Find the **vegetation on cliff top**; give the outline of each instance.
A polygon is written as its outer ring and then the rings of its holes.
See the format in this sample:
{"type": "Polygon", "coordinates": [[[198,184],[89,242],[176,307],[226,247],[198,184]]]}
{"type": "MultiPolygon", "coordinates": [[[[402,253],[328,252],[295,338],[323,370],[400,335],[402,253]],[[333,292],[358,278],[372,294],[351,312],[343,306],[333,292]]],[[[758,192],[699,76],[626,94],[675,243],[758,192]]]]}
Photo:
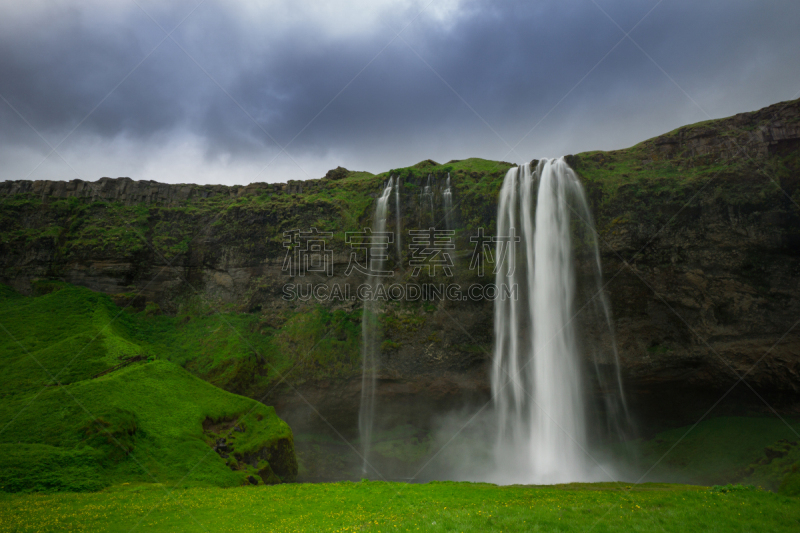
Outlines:
{"type": "Polygon", "coordinates": [[[82,288],[50,283],[46,289],[52,292],[35,297],[24,297],[0,285],[0,398],[0,491],[28,491],[97,490],[115,482],[152,482],[183,486],[201,485],[234,486],[249,482],[246,477],[257,475],[277,481],[271,473],[287,481],[294,479],[297,470],[291,431],[270,407],[216,388],[170,362],[157,359],[157,345],[146,342],[147,329],[136,324],[137,316],[124,313],[108,297],[82,288]],[[211,447],[221,438],[226,438],[230,457],[226,460],[211,447]]]}
{"type": "MultiPolygon", "coordinates": [[[[179,265],[191,253],[212,252],[219,235],[227,244],[236,243],[243,253],[255,253],[265,257],[283,252],[284,231],[313,228],[334,234],[329,243],[335,248],[344,249],[344,234],[348,231],[359,231],[369,223],[373,198],[390,174],[401,176],[404,181],[403,194],[416,198],[429,173],[441,179],[451,171],[464,222],[481,223],[489,218],[485,212],[486,199],[496,197],[502,178],[510,164],[476,159],[469,159],[443,165],[431,163],[393,170],[376,176],[364,172],[344,171],[326,178],[293,184],[289,190],[276,189],[237,197],[220,195],[196,198],[169,205],[128,204],[71,198],[50,199],[28,194],[19,194],[0,198],[0,247],[14,253],[33,247],[42,246],[55,249],[59,261],[77,260],[92,255],[135,257],[139,254],[152,252],[158,260],[179,265]],[[268,236],[264,242],[252,242],[252,225],[258,225],[260,233],[268,236]]],[[[51,274],[58,277],[57,266],[51,274]]]]}

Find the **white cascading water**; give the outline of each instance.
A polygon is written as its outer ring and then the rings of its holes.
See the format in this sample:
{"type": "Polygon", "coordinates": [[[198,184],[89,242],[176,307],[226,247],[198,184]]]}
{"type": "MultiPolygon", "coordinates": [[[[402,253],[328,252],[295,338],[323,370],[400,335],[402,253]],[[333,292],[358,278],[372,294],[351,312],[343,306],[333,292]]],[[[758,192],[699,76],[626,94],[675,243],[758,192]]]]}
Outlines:
{"type": "MultiPolygon", "coordinates": [[[[585,387],[577,338],[575,301],[576,285],[570,225],[576,221],[588,226],[594,253],[598,289],[602,289],[598,250],[587,202],[579,180],[563,159],[541,160],[533,173],[529,164],[510,169],[505,178],[499,197],[497,231],[498,240],[497,261],[505,254],[504,262],[496,272],[496,285],[518,286],[518,299],[496,300],[494,322],[495,342],[491,380],[499,430],[495,449],[496,469],[494,480],[503,483],[532,483],[541,484],[608,479],[595,465],[588,454],[585,387]],[[504,249],[503,238],[518,235],[521,242],[504,249]]],[[[598,375],[597,379],[613,398],[607,399],[606,416],[618,416],[621,410],[612,406],[624,401],[617,370],[615,383],[607,383],[607,377],[598,375]]],[[[605,298],[600,294],[605,316],[600,317],[610,329],[610,313],[605,298]]]]}
{"type": "Polygon", "coordinates": [[[397,261],[398,263],[402,261],[402,254],[401,237],[402,231],[401,220],[400,197],[400,178],[398,175],[395,179],[395,215],[396,219],[395,238],[397,257],[397,261]]]}
{"type": "Polygon", "coordinates": [[[423,204],[428,203],[430,207],[431,213],[431,220],[434,216],[434,199],[432,183],[431,184],[432,177],[430,173],[427,179],[427,183],[423,190],[421,194],[421,200],[423,204]]]}
{"type": "MultiPolygon", "coordinates": [[[[379,361],[380,339],[380,334],[377,316],[376,302],[369,299],[363,302],[362,323],[362,385],[359,415],[359,433],[362,450],[363,466],[362,473],[366,475],[369,471],[369,458],[371,447],[375,408],[376,375],[379,361]]],[[[393,187],[394,178],[390,177],[377,201],[373,220],[372,235],[386,232],[388,207],[393,187]]],[[[373,240],[372,248],[368,257],[370,272],[384,271],[386,247],[373,240]],[[380,251],[374,255],[381,258],[373,259],[372,249],[379,250],[375,247],[380,247],[380,251]]],[[[367,281],[373,294],[381,281],[378,276],[370,274],[367,281]]]]}
{"type": "Polygon", "coordinates": [[[453,229],[452,218],[452,210],[453,208],[452,199],[451,180],[450,175],[448,172],[446,182],[446,187],[443,193],[443,197],[445,210],[445,217],[446,229],[449,230],[453,229]]]}

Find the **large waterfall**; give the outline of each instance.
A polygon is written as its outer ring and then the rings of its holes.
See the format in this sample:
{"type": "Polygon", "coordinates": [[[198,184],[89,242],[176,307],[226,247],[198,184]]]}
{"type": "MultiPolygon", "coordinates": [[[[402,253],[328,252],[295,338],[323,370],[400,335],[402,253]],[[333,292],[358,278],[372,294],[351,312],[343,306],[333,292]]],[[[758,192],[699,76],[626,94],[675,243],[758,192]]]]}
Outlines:
{"type": "Polygon", "coordinates": [[[495,343],[491,381],[499,428],[495,451],[497,480],[506,483],[551,483],[603,479],[591,455],[588,442],[587,407],[589,381],[595,385],[604,399],[594,411],[604,418],[617,418],[625,415],[609,309],[602,290],[599,257],[592,219],[581,183],[563,159],[541,160],[532,173],[531,163],[510,169],[505,178],[499,197],[497,229],[497,285],[518,286],[518,299],[496,300],[494,321],[495,343]],[[582,257],[595,272],[587,297],[590,302],[576,304],[576,283],[573,232],[582,234],[582,257]],[[593,348],[579,346],[577,325],[588,323],[580,313],[590,313],[605,332],[605,357],[593,348]],[[582,365],[583,361],[593,358],[595,365],[582,365]],[[586,375],[584,366],[594,374],[586,375]]]}
{"type": "MultiPolygon", "coordinates": [[[[369,471],[369,458],[372,440],[372,432],[374,423],[375,403],[376,374],[378,367],[380,351],[380,333],[377,315],[376,302],[370,299],[363,302],[362,327],[362,338],[363,342],[362,351],[362,385],[359,415],[359,432],[362,450],[363,466],[362,473],[366,475],[369,471]]],[[[388,210],[389,202],[393,188],[394,178],[390,177],[377,201],[373,221],[373,241],[367,258],[370,272],[379,272],[384,270],[386,253],[389,244],[376,239],[374,235],[386,232],[388,210]]],[[[370,274],[367,279],[373,293],[381,281],[380,277],[370,274]]]]}

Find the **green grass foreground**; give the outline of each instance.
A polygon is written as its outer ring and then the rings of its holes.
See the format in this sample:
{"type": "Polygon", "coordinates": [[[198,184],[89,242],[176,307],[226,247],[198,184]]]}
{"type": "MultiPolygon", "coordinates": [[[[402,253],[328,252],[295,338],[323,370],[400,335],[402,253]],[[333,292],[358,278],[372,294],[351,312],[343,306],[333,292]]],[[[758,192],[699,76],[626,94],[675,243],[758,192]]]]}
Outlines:
{"type": "Polygon", "coordinates": [[[57,531],[193,531],[236,532],[359,531],[382,532],[411,531],[700,531],[775,532],[800,530],[800,500],[755,489],[723,491],[696,486],[656,484],[630,485],[614,483],[543,486],[498,486],[481,483],[431,482],[423,485],[388,482],[344,482],[328,484],[300,484],[231,488],[193,488],[170,491],[160,486],[117,486],[98,493],[28,494],[0,495],[0,532],[57,531]]]}

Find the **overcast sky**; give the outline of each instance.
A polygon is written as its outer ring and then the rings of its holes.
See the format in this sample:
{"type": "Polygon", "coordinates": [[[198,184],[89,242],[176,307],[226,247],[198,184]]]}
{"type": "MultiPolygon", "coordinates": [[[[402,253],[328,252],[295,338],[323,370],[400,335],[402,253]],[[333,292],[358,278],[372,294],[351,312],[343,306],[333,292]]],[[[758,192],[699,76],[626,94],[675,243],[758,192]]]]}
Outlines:
{"type": "Polygon", "coordinates": [[[473,157],[520,162],[589,150],[622,148],[687,123],[736,114],[800,96],[800,5],[799,1],[687,0],[543,0],[483,2],[464,0],[237,1],[84,0],[79,2],[34,0],[0,1],[0,179],[96,179],[105,176],[173,182],[242,184],[316,178],[338,165],[376,173],[431,158],[439,162],[473,157]]]}

